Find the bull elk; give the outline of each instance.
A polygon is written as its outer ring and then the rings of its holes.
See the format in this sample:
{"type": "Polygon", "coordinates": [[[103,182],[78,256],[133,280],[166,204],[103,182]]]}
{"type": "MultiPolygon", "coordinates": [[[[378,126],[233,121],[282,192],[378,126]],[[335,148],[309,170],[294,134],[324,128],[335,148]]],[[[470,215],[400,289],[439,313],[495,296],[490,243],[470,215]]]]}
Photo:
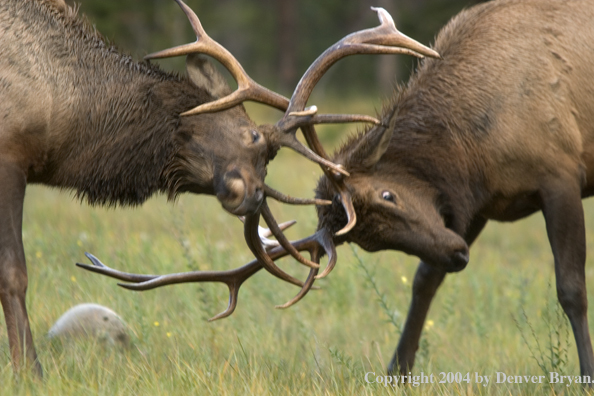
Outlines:
{"type": "MultiPolygon", "coordinates": [[[[412,368],[430,303],[446,274],[463,270],[469,261],[469,247],[490,220],[512,222],[539,211],[543,212],[554,261],[558,299],[570,321],[576,341],[581,374],[594,378],[594,359],[588,326],[585,275],[585,226],[581,199],[594,193],[594,84],[591,71],[594,60],[594,3],[590,1],[532,0],[501,0],[476,6],[455,16],[437,36],[434,48],[443,60],[426,59],[382,114],[389,127],[373,127],[353,138],[334,154],[333,161],[349,171],[350,177],[333,176],[321,178],[317,188],[317,198],[333,200],[338,192],[332,184],[343,184],[351,194],[358,220],[349,232],[334,239],[335,243],[354,242],[369,252],[390,249],[417,256],[422,260],[414,278],[411,304],[399,344],[388,368],[389,372],[406,373],[412,368]]],[[[348,220],[341,207],[336,201],[331,207],[318,207],[319,229],[340,230],[348,220]]]]}
{"type": "MultiPolygon", "coordinates": [[[[329,265],[321,276],[325,276],[336,262],[335,246],[347,242],[356,243],[367,251],[396,250],[419,257],[421,261],[414,279],[411,304],[399,344],[387,372],[406,374],[413,366],[422,330],[432,300],[446,274],[463,270],[469,262],[469,247],[490,220],[511,222],[542,210],[554,259],[558,299],[570,321],[576,342],[581,374],[594,378],[594,359],[588,327],[585,275],[585,231],[582,199],[594,194],[594,84],[591,71],[594,63],[594,2],[583,0],[499,0],[476,6],[462,12],[448,23],[437,36],[434,48],[443,59],[425,59],[409,81],[385,107],[381,123],[350,139],[332,156],[332,161],[348,171],[349,177],[327,170],[317,185],[317,198],[334,201],[331,206],[318,206],[318,231],[310,237],[293,243],[294,248],[312,250],[318,259],[325,250],[329,255],[329,265]]],[[[113,272],[94,259],[96,272],[113,272]]],[[[136,282],[146,280],[119,273],[120,279],[136,282]]],[[[274,259],[287,253],[277,247],[269,255],[274,259]]],[[[180,278],[169,276],[171,284],[180,278]]],[[[316,152],[325,155],[320,146],[316,152]]],[[[307,282],[310,288],[315,276],[307,282]]]]}
{"type": "MultiPolygon", "coordinates": [[[[207,35],[196,15],[180,0],[176,0],[189,19],[197,38],[196,42],[149,55],[147,59],[187,54],[188,78],[165,72],[147,62],[140,63],[110,47],[92,27],[62,0],[5,0],[0,5],[0,185],[0,297],[5,316],[13,366],[21,368],[24,358],[41,375],[41,368],[34,347],[25,304],[27,274],[21,233],[24,195],[27,183],[37,183],[75,191],[76,196],[96,205],[139,205],[155,193],[166,193],[170,199],[183,192],[216,195],[224,208],[233,214],[245,216],[245,236],[248,244],[269,272],[301,287],[304,283],[281,271],[265,252],[258,234],[258,223],[261,211],[281,244],[290,245],[265,205],[267,196],[292,204],[326,203],[317,199],[301,200],[283,195],[264,184],[266,165],[283,145],[292,148],[330,171],[348,175],[346,171],[298,142],[295,131],[302,128],[309,144],[318,143],[313,124],[333,122],[380,122],[371,117],[352,115],[318,115],[315,107],[305,108],[309,95],[327,68],[340,57],[355,53],[402,53],[435,56],[434,52],[393,30],[359,36],[347,46],[349,53],[329,51],[325,63],[312,65],[289,100],[255,83],[231,54],[207,35]],[[247,100],[262,102],[286,112],[276,125],[255,126],[240,104],[247,100]],[[238,89],[231,93],[223,78],[198,53],[210,55],[227,67],[238,83],[238,89]]],[[[291,249],[290,253],[307,265],[318,266],[291,249]]]]}

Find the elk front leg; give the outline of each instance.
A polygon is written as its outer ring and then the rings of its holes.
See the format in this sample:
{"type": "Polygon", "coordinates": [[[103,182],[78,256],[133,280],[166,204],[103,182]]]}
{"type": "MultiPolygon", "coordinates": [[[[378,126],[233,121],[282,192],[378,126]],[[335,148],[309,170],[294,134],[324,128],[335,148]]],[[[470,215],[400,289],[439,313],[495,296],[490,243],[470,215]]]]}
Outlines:
{"type": "MultiPolygon", "coordinates": [[[[392,375],[398,372],[402,375],[406,375],[413,366],[415,359],[416,352],[419,346],[419,341],[429,308],[433,298],[438,288],[445,278],[446,272],[438,268],[425,263],[421,261],[414,278],[412,290],[412,300],[402,334],[394,355],[388,367],[388,374],[392,375]]],[[[473,220],[466,233],[465,240],[469,246],[473,243],[488,221],[482,217],[478,217],[473,220]]]]}
{"type": "Polygon", "coordinates": [[[402,334],[394,355],[388,367],[388,374],[393,375],[399,373],[405,376],[413,366],[416,352],[418,349],[420,337],[425,320],[432,300],[438,288],[444,279],[446,272],[421,261],[414,278],[412,292],[412,299],[408,314],[402,334]]]}
{"type": "Polygon", "coordinates": [[[28,280],[22,240],[22,221],[23,203],[26,185],[26,178],[24,173],[14,165],[0,163],[0,299],[4,312],[13,366],[17,372],[24,365],[23,357],[27,366],[33,365],[34,370],[41,376],[42,371],[36,355],[25,304],[25,298],[28,280]]]}
{"type": "Polygon", "coordinates": [[[579,358],[581,375],[594,376],[594,357],[589,332],[587,316],[587,298],[585,276],[585,269],[586,251],[584,218],[580,184],[575,180],[558,180],[541,191],[541,196],[547,232],[554,256],[557,294],[560,303],[570,321],[576,342],[579,358]]]}

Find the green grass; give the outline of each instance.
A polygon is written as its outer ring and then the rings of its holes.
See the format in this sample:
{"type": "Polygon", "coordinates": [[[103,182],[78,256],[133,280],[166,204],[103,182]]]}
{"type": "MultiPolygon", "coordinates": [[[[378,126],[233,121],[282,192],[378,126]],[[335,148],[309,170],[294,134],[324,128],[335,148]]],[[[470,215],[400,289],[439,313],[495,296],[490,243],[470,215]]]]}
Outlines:
{"type": "MultiPolygon", "coordinates": [[[[82,206],[67,193],[32,185],[27,192],[24,223],[24,240],[29,272],[28,306],[37,349],[46,374],[42,382],[26,376],[14,379],[9,360],[8,344],[3,318],[0,330],[0,378],[2,395],[167,395],[206,394],[305,395],[404,394],[411,395],[490,394],[581,394],[579,385],[492,384],[498,371],[513,375],[542,375],[543,370],[555,369],[564,375],[576,375],[579,371],[573,336],[563,315],[558,315],[554,285],[553,262],[541,214],[514,224],[490,224],[471,250],[471,262],[464,272],[448,276],[434,301],[413,374],[466,373],[490,376],[491,383],[487,388],[473,383],[431,384],[393,389],[364,382],[367,371],[382,375],[392,355],[408,306],[417,259],[397,252],[366,253],[356,247],[340,246],[338,266],[329,277],[316,283],[322,287],[288,310],[274,309],[294,296],[298,289],[261,271],[242,287],[236,312],[230,318],[210,323],[205,320],[226,308],[228,294],[224,284],[184,284],[143,292],[127,291],[115,285],[117,281],[76,268],[74,262],[87,262],[83,252],[90,251],[111,267],[136,273],[166,273],[200,269],[226,269],[238,267],[252,258],[243,240],[241,223],[222,210],[215,199],[201,196],[183,196],[173,205],[160,196],[138,209],[105,209],[82,206]],[[86,302],[102,303],[118,312],[130,326],[134,346],[128,351],[104,350],[101,345],[85,341],[63,349],[46,342],[45,335],[58,316],[74,305],[86,302]]],[[[310,197],[320,170],[285,149],[271,165],[268,183],[290,194],[310,197]]],[[[316,221],[313,209],[271,205],[278,220],[298,219],[298,224],[287,232],[292,240],[314,232],[316,221]]],[[[585,201],[589,251],[594,253],[594,205],[585,201]]],[[[289,259],[280,262],[286,270],[304,279],[306,270],[289,259]]],[[[586,266],[590,290],[594,289],[593,255],[586,266]]],[[[326,140],[335,145],[339,138],[326,140]]]]}

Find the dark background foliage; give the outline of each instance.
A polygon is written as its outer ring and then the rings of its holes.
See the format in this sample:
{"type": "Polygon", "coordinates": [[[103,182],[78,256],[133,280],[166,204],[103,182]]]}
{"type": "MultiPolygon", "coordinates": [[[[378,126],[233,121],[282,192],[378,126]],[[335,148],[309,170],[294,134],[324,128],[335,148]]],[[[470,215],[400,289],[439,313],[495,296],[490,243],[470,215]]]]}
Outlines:
{"type": "MultiPolygon", "coordinates": [[[[329,46],[351,32],[377,25],[377,18],[370,6],[384,7],[392,14],[399,30],[425,44],[431,44],[439,29],[454,15],[464,8],[481,1],[473,0],[295,0],[187,0],[187,4],[197,13],[209,35],[230,50],[254,79],[288,96],[302,74],[313,60],[329,46]]],[[[192,31],[185,16],[173,0],[80,0],[80,8],[101,33],[123,50],[139,57],[151,52],[194,40],[192,31]]],[[[388,94],[395,82],[407,78],[416,63],[413,58],[405,56],[358,56],[343,60],[331,69],[321,82],[318,89],[344,95],[353,95],[363,91],[367,94],[388,94]]],[[[183,70],[183,59],[166,62],[167,66],[179,70],[183,70]]]]}

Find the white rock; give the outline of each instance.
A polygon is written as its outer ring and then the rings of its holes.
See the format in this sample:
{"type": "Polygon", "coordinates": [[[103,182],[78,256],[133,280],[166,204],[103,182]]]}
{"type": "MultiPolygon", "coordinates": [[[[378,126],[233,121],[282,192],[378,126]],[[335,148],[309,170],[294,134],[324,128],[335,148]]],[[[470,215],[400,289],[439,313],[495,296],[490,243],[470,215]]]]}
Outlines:
{"type": "Polygon", "coordinates": [[[48,332],[48,337],[63,340],[74,338],[95,338],[113,345],[117,344],[123,346],[128,347],[130,343],[130,339],[127,327],[124,321],[113,310],[97,304],[88,303],[78,305],[70,309],[60,317],[48,332]]]}

